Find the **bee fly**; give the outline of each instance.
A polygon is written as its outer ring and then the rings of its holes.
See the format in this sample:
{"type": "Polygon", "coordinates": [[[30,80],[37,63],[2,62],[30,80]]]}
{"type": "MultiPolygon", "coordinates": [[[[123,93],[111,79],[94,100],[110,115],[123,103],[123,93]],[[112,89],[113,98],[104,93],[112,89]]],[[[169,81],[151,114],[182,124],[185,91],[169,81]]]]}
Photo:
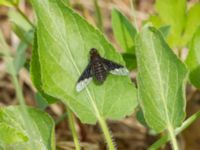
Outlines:
{"type": "Polygon", "coordinates": [[[101,57],[98,52],[97,49],[93,48],[90,51],[90,61],[86,68],[81,75],[78,80],[77,83],[76,87],[76,91],[80,92],[83,89],[87,86],[92,79],[93,78],[95,78],[97,82],[97,83],[101,84],[105,81],[107,76],[109,72],[115,75],[128,75],[129,73],[127,69],[123,66],[114,62],[101,57]]]}

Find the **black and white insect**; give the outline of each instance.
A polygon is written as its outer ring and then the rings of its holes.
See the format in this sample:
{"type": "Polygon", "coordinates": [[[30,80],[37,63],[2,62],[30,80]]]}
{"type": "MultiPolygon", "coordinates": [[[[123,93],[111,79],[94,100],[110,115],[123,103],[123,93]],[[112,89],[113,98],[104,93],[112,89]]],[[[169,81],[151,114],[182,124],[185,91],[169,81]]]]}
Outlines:
{"type": "Polygon", "coordinates": [[[98,52],[97,49],[93,48],[90,51],[90,61],[86,68],[83,72],[79,78],[77,82],[76,89],[77,92],[79,92],[85,88],[93,78],[97,81],[97,83],[101,84],[105,81],[107,76],[110,71],[111,74],[118,75],[128,75],[129,73],[129,71],[123,66],[119,64],[101,57],[98,52]]]}

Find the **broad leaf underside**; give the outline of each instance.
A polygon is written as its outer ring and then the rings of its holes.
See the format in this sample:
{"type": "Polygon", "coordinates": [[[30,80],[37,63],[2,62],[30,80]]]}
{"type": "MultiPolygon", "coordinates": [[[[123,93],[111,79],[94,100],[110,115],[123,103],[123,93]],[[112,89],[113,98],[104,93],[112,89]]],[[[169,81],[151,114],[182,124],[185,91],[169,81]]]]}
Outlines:
{"type": "Polygon", "coordinates": [[[144,112],[145,118],[150,127],[159,132],[167,128],[168,125],[172,125],[174,127],[180,125],[185,116],[185,80],[187,71],[184,65],[176,56],[168,46],[159,32],[155,28],[151,27],[144,27],[141,33],[137,38],[137,51],[138,74],[137,81],[138,79],[138,84],[139,100],[141,105],[144,112]]]}

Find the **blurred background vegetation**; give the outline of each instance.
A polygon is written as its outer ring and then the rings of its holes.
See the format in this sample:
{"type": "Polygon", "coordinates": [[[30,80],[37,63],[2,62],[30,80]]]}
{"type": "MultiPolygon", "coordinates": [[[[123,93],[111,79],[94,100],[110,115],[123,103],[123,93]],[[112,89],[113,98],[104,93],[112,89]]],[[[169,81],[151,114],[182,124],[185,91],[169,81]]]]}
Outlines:
{"type": "MultiPolygon", "coordinates": [[[[15,66],[17,72],[19,71],[18,77],[21,85],[26,103],[31,106],[35,106],[48,112],[56,120],[56,135],[57,147],[61,149],[65,149],[69,150],[74,149],[73,139],[67,122],[64,104],[59,103],[48,105],[43,101],[41,96],[37,92],[30,79],[29,70],[29,65],[31,54],[33,35],[33,29],[35,18],[30,3],[25,0],[20,0],[19,4],[11,7],[11,6],[8,2],[6,6],[0,6],[0,28],[6,41],[9,45],[11,55],[14,56],[15,66]]],[[[116,8],[119,10],[133,22],[134,22],[133,16],[133,12],[131,7],[130,0],[99,0],[97,5],[97,0],[71,0],[69,4],[72,8],[81,14],[89,22],[95,26],[99,27],[102,31],[118,50],[121,51],[122,49],[116,41],[113,34],[111,18],[111,9],[116,8]]],[[[150,130],[140,124],[136,119],[135,113],[133,115],[120,121],[109,121],[109,126],[117,143],[119,150],[143,150],[150,146],[158,137],[150,130]]],[[[81,145],[87,150],[106,149],[106,144],[104,143],[103,136],[98,126],[94,126],[81,124],[78,118],[76,126],[81,141],[81,145]]],[[[14,105],[18,104],[19,102],[16,97],[15,88],[7,71],[5,60],[0,58],[0,107],[14,105]]],[[[200,120],[192,124],[191,126],[178,136],[178,140],[183,150],[196,150],[200,149],[200,132],[199,128],[200,120]]],[[[145,20],[148,20],[151,14],[155,13],[154,0],[136,0],[135,3],[136,18],[138,27],[141,27],[145,20]]],[[[191,115],[200,109],[200,92],[194,88],[188,85],[187,90],[187,117],[191,115]]],[[[187,2],[188,7],[190,7],[199,0],[191,0],[187,2]]],[[[132,73],[132,80],[135,81],[136,69],[132,73]]],[[[166,145],[163,149],[170,149],[170,145],[166,145]]],[[[183,55],[186,55],[187,49],[183,55]]]]}

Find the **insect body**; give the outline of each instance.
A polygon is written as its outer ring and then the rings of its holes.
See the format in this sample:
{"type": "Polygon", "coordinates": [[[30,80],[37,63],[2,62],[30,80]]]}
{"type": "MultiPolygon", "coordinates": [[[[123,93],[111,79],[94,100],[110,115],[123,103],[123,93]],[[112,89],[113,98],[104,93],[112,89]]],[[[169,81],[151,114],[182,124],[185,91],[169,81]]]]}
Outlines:
{"type": "Polygon", "coordinates": [[[76,89],[78,92],[85,88],[89,83],[92,79],[93,78],[95,78],[97,82],[101,84],[105,81],[107,76],[109,72],[116,75],[128,75],[129,73],[127,69],[123,66],[114,62],[103,58],[99,55],[98,51],[94,48],[93,47],[90,51],[90,61],[88,65],[81,75],[77,82],[76,89]]]}

